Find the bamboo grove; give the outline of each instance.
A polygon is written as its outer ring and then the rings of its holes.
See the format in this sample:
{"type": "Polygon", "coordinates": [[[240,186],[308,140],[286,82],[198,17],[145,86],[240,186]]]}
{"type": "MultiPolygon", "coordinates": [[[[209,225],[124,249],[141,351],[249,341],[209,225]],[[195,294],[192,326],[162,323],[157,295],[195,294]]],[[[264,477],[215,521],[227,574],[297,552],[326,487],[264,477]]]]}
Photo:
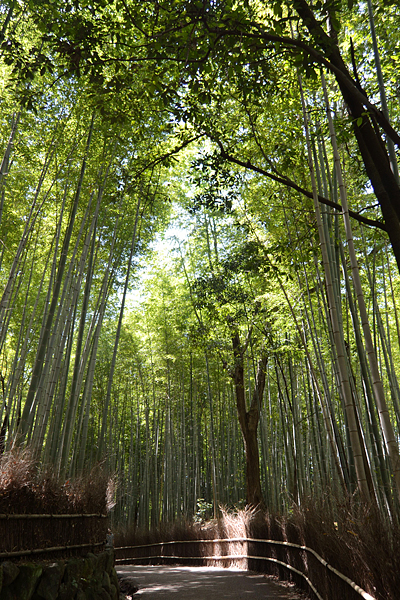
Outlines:
{"type": "Polygon", "coordinates": [[[147,528],[183,515],[198,518],[217,513],[219,505],[261,504],[281,512],[311,496],[345,497],[376,505],[387,520],[398,520],[400,493],[400,390],[398,378],[400,360],[399,185],[397,150],[399,139],[399,9],[394,2],[173,2],[167,7],[158,2],[17,2],[1,3],[1,101],[0,236],[1,241],[0,376],[2,387],[0,451],[27,446],[46,468],[50,464],[60,477],[75,477],[102,459],[119,479],[113,519],[120,525],[147,528]]]}

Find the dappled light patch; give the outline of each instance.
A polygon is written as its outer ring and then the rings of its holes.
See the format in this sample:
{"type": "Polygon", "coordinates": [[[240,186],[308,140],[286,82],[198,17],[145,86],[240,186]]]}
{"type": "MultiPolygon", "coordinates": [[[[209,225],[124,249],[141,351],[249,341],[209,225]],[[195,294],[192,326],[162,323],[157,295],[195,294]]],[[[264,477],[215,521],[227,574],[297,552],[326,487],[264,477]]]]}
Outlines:
{"type": "MultiPolygon", "coordinates": [[[[258,572],[285,580],[289,586],[294,584],[309,592],[309,583],[295,572],[297,568],[310,577],[323,597],[336,599],[331,594],[333,588],[344,599],[353,599],[354,591],[349,583],[329,572],[323,564],[324,560],[333,568],[378,600],[397,600],[400,572],[400,530],[398,525],[386,521],[375,507],[368,507],[343,499],[326,498],[326,502],[306,499],[301,506],[293,505],[291,513],[283,515],[266,512],[252,508],[233,512],[221,510],[221,518],[202,523],[180,523],[170,527],[164,526],[163,531],[143,532],[131,537],[129,542],[137,544],[136,551],[122,548],[117,549],[117,560],[127,558],[128,562],[142,557],[138,564],[167,565],[157,567],[157,573],[171,573],[170,563],[197,564],[199,569],[206,574],[210,568],[215,577],[229,577],[228,573],[236,569],[258,572]],[[306,552],[301,548],[309,548],[322,558],[322,562],[311,552],[306,552]],[[267,540],[276,540],[278,544],[267,544],[267,540]],[[284,564],[294,566],[294,570],[284,568],[284,564]],[[221,571],[220,567],[229,567],[228,571],[221,571]],[[264,558],[270,556],[272,563],[264,558]],[[147,562],[142,559],[147,556],[147,562]]],[[[175,571],[185,573],[189,567],[174,567],[175,571]]],[[[123,546],[121,535],[117,541],[123,546]]],[[[182,587],[185,581],[184,575],[181,580],[182,587]]]]}
{"type": "Polygon", "coordinates": [[[272,578],[259,574],[250,574],[241,569],[224,569],[212,567],[152,566],[135,566],[118,567],[118,573],[120,581],[135,580],[139,586],[137,597],[160,599],[173,597],[191,600],[203,600],[209,597],[224,600],[259,600],[266,597],[270,600],[299,600],[303,597],[291,584],[285,585],[280,584],[272,578]]]}

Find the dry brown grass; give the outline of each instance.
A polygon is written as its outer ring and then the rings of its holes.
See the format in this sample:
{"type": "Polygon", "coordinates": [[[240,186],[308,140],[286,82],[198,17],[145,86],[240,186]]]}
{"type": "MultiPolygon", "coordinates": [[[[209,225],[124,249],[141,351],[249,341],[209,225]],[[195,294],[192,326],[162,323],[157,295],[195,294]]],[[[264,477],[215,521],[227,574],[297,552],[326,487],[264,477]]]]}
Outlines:
{"type": "MultiPolygon", "coordinates": [[[[232,512],[221,510],[222,518],[204,523],[182,522],[163,526],[155,531],[138,532],[134,531],[116,534],[116,546],[154,543],[162,541],[237,538],[246,537],[286,541],[312,548],[331,565],[360,586],[378,600],[398,600],[400,596],[400,525],[388,522],[375,508],[362,506],[349,500],[326,498],[317,501],[310,498],[303,502],[301,506],[294,506],[290,514],[281,515],[249,509],[232,512]]],[[[328,572],[312,555],[301,553],[288,548],[257,543],[249,544],[248,550],[250,555],[275,557],[300,569],[307,568],[321,591],[327,598],[349,600],[360,598],[350,587],[328,572]]],[[[203,556],[202,564],[232,565],[262,571],[296,583],[306,590],[307,586],[301,578],[272,563],[259,560],[239,561],[209,561],[204,557],[242,554],[243,546],[239,543],[224,542],[220,544],[185,544],[170,550],[178,556],[203,556]]],[[[170,551],[164,546],[165,553],[170,551]]]]}
{"type": "Polygon", "coordinates": [[[110,486],[113,482],[102,464],[96,465],[90,472],[76,479],[62,482],[51,469],[41,469],[39,464],[33,457],[29,450],[17,449],[3,454],[0,459],[0,513],[5,514],[35,514],[106,513],[110,496],[110,486]]]}
{"type": "Polygon", "coordinates": [[[378,510],[376,506],[365,506],[352,502],[348,499],[332,503],[331,499],[323,498],[318,501],[310,501],[303,503],[302,507],[296,507],[290,520],[303,544],[311,547],[320,554],[333,566],[356,582],[379,600],[397,600],[400,596],[400,523],[389,522],[378,510]]]}
{"type": "MultiPolygon", "coordinates": [[[[223,515],[223,520],[229,523],[228,532],[245,531],[250,538],[281,540],[309,547],[314,550],[332,566],[356,583],[378,600],[398,600],[400,596],[400,528],[398,523],[391,523],[373,506],[360,505],[348,499],[334,499],[327,496],[318,500],[309,498],[303,502],[301,506],[294,506],[290,514],[282,515],[260,512],[239,511],[237,514],[223,515]]],[[[306,565],[319,583],[326,577],[326,570],[310,555],[297,557],[296,552],[277,546],[268,556],[274,556],[295,566],[306,565]]],[[[322,587],[329,598],[330,588],[336,589],[336,593],[342,598],[360,598],[346,584],[342,584],[335,576],[328,575],[322,587]]],[[[249,568],[266,571],[294,581],[303,586],[302,580],[281,569],[262,561],[249,561],[249,568]]],[[[257,543],[249,546],[249,554],[258,554],[267,550],[257,543]]]]}

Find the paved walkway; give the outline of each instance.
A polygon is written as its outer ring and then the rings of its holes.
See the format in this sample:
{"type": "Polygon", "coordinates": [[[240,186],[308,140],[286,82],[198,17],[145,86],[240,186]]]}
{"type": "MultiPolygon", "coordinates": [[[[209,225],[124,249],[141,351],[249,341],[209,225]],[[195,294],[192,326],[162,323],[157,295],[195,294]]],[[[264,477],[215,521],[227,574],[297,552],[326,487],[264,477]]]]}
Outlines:
{"type": "Polygon", "coordinates": [[[134,600],[141,598],[143,600],[205,600],[209,599],[226,600],[299,600],[303,598],[289,586],[282,585],[265,576],[237,569],[228,569],[208,567],[157,566],[117,565],[118,575],[134,580],[137,584],[140,590],[133,596],[134,600]]]}

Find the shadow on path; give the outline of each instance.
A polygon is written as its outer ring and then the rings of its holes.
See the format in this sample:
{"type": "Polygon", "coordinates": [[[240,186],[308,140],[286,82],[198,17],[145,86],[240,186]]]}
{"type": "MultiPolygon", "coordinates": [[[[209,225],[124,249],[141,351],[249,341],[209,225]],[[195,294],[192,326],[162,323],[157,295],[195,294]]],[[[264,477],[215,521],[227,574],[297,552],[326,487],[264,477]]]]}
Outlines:
{"type": "Polygon", "coordinates": [[[208,567],[157,566],[117,565],[117,572],[122,581],[131,580],[139,589],[134,598],[145,600],[196,600],[219,599],[217,600],[299,600],[304,597],[297,592],[290,586],[282,585],[263,575],[236,569],[228,569],[208,567]]]}

